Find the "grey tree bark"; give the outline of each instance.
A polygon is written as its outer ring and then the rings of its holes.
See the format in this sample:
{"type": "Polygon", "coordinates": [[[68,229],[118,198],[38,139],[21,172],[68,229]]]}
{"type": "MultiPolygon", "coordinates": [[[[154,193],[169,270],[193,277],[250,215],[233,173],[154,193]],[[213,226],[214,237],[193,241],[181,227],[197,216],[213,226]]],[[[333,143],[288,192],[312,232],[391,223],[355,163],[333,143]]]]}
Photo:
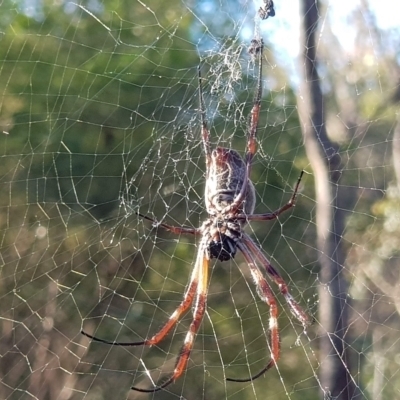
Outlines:
{"type": "Polygon", "coordinates": [[[348,286],[344,274],[345,252],[343,246],[342,234],[344,229],[344,206],[348,199],[340,186],[341,163],[337,145],[330,140],[327,134],[324,111],[324,100],[318,74],[316,35],[318,27],[320,8],[317,0],[301,0],[301,9],[302,28],[301,37],[301,53],[302,83],[297,100],[306,151],[315,179],[317,242],[320,268],[319,279],[319,314],[317,320],[320,325],[319,352],[319,380],[324,398],[334,398],[338,400],[354,399],[357,395],[357,386],[352,377],[346,337],[348,333],[348,286]]]}

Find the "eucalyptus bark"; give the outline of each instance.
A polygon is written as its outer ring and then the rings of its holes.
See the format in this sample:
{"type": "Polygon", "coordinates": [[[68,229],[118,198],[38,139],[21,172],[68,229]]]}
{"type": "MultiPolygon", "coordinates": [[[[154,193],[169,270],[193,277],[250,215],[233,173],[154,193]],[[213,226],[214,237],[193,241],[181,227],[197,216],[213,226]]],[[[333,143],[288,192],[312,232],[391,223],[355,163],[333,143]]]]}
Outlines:
{"type": "Polygon", "coordinates": [[[315,179],[317,245],[320,266],[319,281],[319,312],[317,320],[320,326],[319,353],[319,376],[321,392],[325,398],[334,398],[340,400],[355,398],[357,388],[351,375],[346,338],[348,331],[348,305],[347,298],[348,286],[344,274],[345,253],[343,247],[342,235],[344,228],[344,193],[339,184],[342,171],[337,145],[330,140],[327,134],[324,111],[324,101],[317,69],[317,54],[316,37],[320,10],[317,0],[301,0],[301,19],[303,23],[301,35],[301,53],[302,83],[298,97],[298,107],[306,151],[315,179]]]}

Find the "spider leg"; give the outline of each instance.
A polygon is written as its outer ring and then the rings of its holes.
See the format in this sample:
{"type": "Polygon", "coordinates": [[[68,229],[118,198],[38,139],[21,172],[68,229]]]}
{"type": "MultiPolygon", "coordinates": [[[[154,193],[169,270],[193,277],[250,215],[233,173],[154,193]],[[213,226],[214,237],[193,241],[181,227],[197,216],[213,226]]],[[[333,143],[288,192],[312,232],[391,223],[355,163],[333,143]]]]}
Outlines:
{"type": "Polygon", "coordinates": [[[143,341],[131,342],[126,342],[110,341],[96,337],[87,333],[83,330],[81,330],[81,334],[97,342],[115,346],[151,346],[156,345],[164,339],[180,318],[188,309],[192,303],[195,295],[197,292],[200,270],[200,265],[197,261],[193,269],[191,277],[182,301],[176,310],[172,314],[167,322],[163,325],[159,331],[150,338],[143,341]]]}
{"type": "Polygon", "coordinates": [[[198,285],[196,285],[196,297],[193,312],[193,318],[176,362],[173,374],[162,384],[151,389],[143,389],[135,387],[131,387],[131,389],[140,392],[149,393],[156,392],[163,389],[178,379],[183,374],[186,369],[187,365],[194,343],[196,335],[200,327],[206,309],[206,305],[208,288],[208,274],[209,262],[206,255],[206,239],[203,237],[197,257],[196,264],[193,272],[198,280],[198,285]]]}
{"type": "Polygon", "coordinates": [[[248,182],[250,178],[252,162],[257,149],[256,136],[258,125],[261,105],[262,89],[262,76],[263,54],[263,43],[262,39],[259,39],[259,49],[257,53],[259,57],[258,74],[258,80],[256,93],[253,106],[250,115],[250,124],[247,139],[247,146],[245,162],[246,164],[246,170],[241,189],[239,193],[235,198],[233,202],[226,207],[221,213],[225,214],[232,212],[236,212],[238,208],[242,205],[246,195],[248,187],[248,182]]]}
{"type": "Polygon", "coordinates": [[[280,292],[284,297],[293,315],[301,322],[304,327],[311,324],[311,320],[301,307],[294,299],[292,295],[290,294],[288,286],[284,280],[277,271],[271,264],[262,251],[246,233],[243,233],[242,239],[245,244],[254,255],[265,268],[267,272],[278,287],[280,292]]]}
{"type": "Polygon", "coordinates": [[[271,213],[257,214],[253,214],[249,215],[241,214],[237,217],[238,220],[255,221],[272,220],[277,218],[281,214],[287,210],[295,206],[295,202],[300,183],[303,175],[305,171],[301,171],[298,179],[293,193],[289,201],[284,205],[277,210],[271,213]]]}
{"type": "Polygon", "coordinates": [[[197,272],[198,271],[194,270],[188,287],[186,291],[183,299],[181,303],[178,307],[173,313],[170,317],[168,321],[164,324],[160,330],[149,339],[145,339],[144,341],[130,342],[124,342],[110,341],[99,338],[91,335],[82,330],[81,329],[81,333],[94,341],[103,343],[115,346],[151,346],[156,345],[164,339],[180,318],[188,309],[192,303],[194,296],[196,292],[198,283],[197,276],[197,272]]]}
{"type": "Polygon", "coordinates": [[[259,115],[261,106],[262,88],[262,84],[263,48],[263,43],[261,38],[260,41],[260,48],[258,54],[259,55],[258,78],[257,88],[253,106],[250,116],[250,126],[248,134],[247,143],[246,163],[248,172],[248,179],[250,176],[250,170],[253,158],[257,150],[256,137],[259,119],[259,115]]]}
{"type": "Polygon", "coordinates": [[[246,382],[254,380],[261,376],[276,364],[280,355],[280,343],[278,325],[278,306],[270,287],[256,263],[249,249],[245,243],[239,241],[237,245],[243,254],[246,261],[250,269],[252,276],[257,288],[257,292],[260,298],[269,306],[270,310],[269,330],[270,334],[270,343],[271,359],[263,369],[255,375],[248,378],[240,379],[226,378],[227,381],[240,382],[246,382]]]}
{"type": "Polygon", "coordinates": [[[169,231],[170,231],[175,234],[195,234],[193,235],[200,234],[199,229],[186,227],[182,226],[181,227],[173,226],[163,223],[161,223],[154,219],[150,217],[137,212],[136,214],[141,217],[153,223],[153,226],[157,227],[160,226],[169,231]]]}
{"type": "Polygon", "coordinates": [[[199,96],[200,113],[201,123],[201,132],[204,149],[206,160],[207,174],[209,170],[209,166],[211,162],[211,148],[209,140],[209,131],[207,127],[206,114],[204,102],[203,90],[201,73],[200,66],[198,69],[198,74],[199,96]]]}

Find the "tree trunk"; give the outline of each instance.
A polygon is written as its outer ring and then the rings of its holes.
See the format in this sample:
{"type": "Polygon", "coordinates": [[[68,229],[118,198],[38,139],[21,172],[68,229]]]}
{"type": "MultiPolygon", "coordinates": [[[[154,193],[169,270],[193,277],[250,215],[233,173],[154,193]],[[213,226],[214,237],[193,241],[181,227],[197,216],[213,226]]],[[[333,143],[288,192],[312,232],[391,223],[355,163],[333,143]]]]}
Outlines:
{"type": "Polygon", "coordinates": [[[320,85],[317,68],[315,36],[317,31],[319,16],[319,6],[316,0],[301,0],[301,18],[303,22],[301,45],[302,53],[301,57],[302,77],[302,83],[298,98],[298,106],[306,152],[315,177],[316,205],[317,242],[320,264],[319,309],[318,322],[320,326],[319,359],[320,360],[319,377],[323,398],[331,397],[340,400],[346,400],[356,397],[356,386],[352,377],[349,363],[348,350],[344,337],[348,332],[348,308],[347,297],[348,285],[344,276],[344,267],[345,255],[343,247],[342,235],[344,227],[344,219],[345,199],[339,184],[341,173],[340,158],[337,145],[331,142],[327,135],[324,111],[324,101],[320,85]]]}

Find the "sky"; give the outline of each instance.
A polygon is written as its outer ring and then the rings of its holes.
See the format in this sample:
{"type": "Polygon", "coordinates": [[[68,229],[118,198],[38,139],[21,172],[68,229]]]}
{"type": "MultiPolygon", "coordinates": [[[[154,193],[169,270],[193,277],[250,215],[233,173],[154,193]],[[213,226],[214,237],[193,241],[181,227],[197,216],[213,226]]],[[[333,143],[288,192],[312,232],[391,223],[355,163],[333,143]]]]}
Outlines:
{"type": "MultiPolygon", "coordinates": [[[[276,16],[260,23],[261,34],[264,38],[269,37],[269,42],[273,44],[275,49],[274,53],[279,64],[289,71],[294,83],[297,81],[296,76],[298,55],[299,51],[299,26],[300,22],[299,11],[300,0],[274,0],[276,16]]],[[[383,30],[396,29],[400,32],[400,13],[396,0],[321,0],[326,4],[325,8],[327,17],[333,32],[338,39],[342,46],[348,53],[352,52],[356,35],[351,18],[355,11],[359,8],[362,1],[366,2],[375,16],[378,27],[383,30]]],[[[243,37],[250,40],[255,33],[250,31],[243,32],[243,37]]],[[[264,4],[263,0],[253,0],[255,8],[257,9],[264,4]]],[[[319,24],[323,35],[323,30],[324,18],[319,24]]]]}
{"type": "MultiPolygon", "coordinates": [[[[370,9],[374,12],[376,19],[379,28],[384,29],[400,28],[400,14],[397,1],[393,0],[324,0],[327,5],[327,11],[330,21],[333,21],[332,26],[333,31],[346,50],[351,50],[352,42],[355,36],[355,32],[352,28],[350,18],[353,12],[358,8],[362,1],[366,1],[370,5],[370,9]]],[[[272,26],[268,26],[268,32],[274,32],[281,40],[283,39],[288,50],[290,56],[295,56],[298,52],[298,27],[300,22],[299,15],[299,0],[275,0],[276,17],[268,19],[268,23],[272,26]]],[[[262,0],[253,0],[257,8],[264,3],[262,0]]]]}

